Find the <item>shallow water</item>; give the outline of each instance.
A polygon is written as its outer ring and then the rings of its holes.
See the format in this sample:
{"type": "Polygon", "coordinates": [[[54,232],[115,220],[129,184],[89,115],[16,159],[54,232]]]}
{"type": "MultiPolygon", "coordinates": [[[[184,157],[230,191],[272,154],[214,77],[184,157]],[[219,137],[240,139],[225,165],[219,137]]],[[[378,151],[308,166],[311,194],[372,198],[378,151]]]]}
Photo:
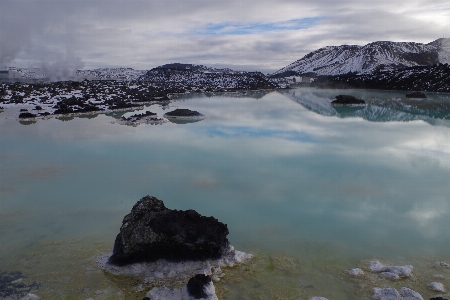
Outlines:
{"type": "Polygon", "coordinates": [[[317,294],[332,299],[370,299],[373,286],[410,286],[425,298],[436,294],[425,288],[437,273],[445,277],[438,280],[450,288],[450,273],[432,266],[435,261],[450,261],[449,205],[450,185],[450,100],[447,94],[430,94],[426,104],[407,101],[400,92],[296,89],[280,92],[240,95],[186,95],[166,106],[155,104],[145,108],[160,115],[175,108],[187,108],[201,112],[208,118],[196,123],[128,126],[110,123],[122,115],[129,116],[134,112],[120,112],[86,118],[40,120],[26,126],[9,117],[7,110],[0,115],[0,271],[21,271],[29,282],[40,282],[41,288],[34,292],[48,299],[141,299],[145,291],[137,292],[139,284],[133,280],[108,276],[95,267],[95,257],[110,251],[123,217],[140,198],[149,194],[162,199],[168,208],[197,210],[201,214],[215,217],[227,224],[230,231],[229,240],[237,249],[255,254],[250,263],[223,271],[227,274],[215,287],[221,299],[306,299],[317,294]],[[414,265],[415,278],[394,282],[371,277],[355,280],[346,275],[347,269],[365,265],[373,257],[396,264],[414,265]],[[337,94],[352,94],[369,102],[364,109],[336,110],[328,104],[337,94]]]}

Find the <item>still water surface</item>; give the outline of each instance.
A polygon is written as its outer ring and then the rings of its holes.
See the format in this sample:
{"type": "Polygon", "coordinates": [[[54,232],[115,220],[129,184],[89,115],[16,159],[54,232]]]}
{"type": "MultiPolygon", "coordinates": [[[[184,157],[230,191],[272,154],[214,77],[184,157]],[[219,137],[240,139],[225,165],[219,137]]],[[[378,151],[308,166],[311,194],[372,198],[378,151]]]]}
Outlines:
{"type": "Polygon", "coordinates": [[[435,261],[450,261],[450,100],[448,95],[430,94],[427,101],[406,101],[402,92],[345,91],[369,102],[363,109],[332,108],[328,103],[343,91],[304,89],[241,95],[186,95],[166,106],[156,104],[145,107],[159,115],[176,108],[188,108],[203,113],[207,118],[197,123],[129,126],[110,123],[125,113],[118,113],[86,118],[40,120],[27,126],[0,113],[0,271],[21,271],[27,282],[38,282],[41,286],[35,293],[46,299],[142,299],[142,294],[128,288],[134,283],[104,274],[95,267],[95,257],[110,251],[122,220],[137,200],[146,195],[153,195],[163,200],[168,208],[193,209],[206,216],[213,216],[228,225],[230,241],[237,249],[255,254],[254,259],[245,265],[224,271],[226,275],[216,286],[220,299],[304,299],[316,295],[337,299],[370,299],[374,286],[411,287],[426,297],[436,295],[425,287],[440,272],[444,272],[440,281],[450,289],[450,273],[431,267],[435,261]],[[346,275],[349,268],[368,266],[366,261],[375,258],[395,264],[412,264],[415,269],[415,278],[394,282],[373,278],[353,279],[346,275]]]}

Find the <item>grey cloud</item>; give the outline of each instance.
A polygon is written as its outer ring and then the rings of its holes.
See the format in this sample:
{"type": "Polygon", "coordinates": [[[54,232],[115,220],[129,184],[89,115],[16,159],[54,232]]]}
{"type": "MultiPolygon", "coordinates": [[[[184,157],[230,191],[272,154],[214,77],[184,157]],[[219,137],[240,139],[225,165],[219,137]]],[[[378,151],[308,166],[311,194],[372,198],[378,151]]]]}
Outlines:
{"type": "Polygon", "coordinates": [[[39,64],[43,63],[51,64],[69,54],[81,58],[87,68],[124,66],[139,69],[147,69],[166,63],[178,61],[211,65],[247,66],[266,71],[274,71],[300,58],[309,52],[328,45],[355,44],[361,45],[378,40],[429,42],[441,36],[450,29],[450,7],[446,1],[437,0],[403,1],[352,1],[308,0],[217,1],[194,0],[186,1],[165,0],[127,1],[68,1],[24,0],[18,1],[2,0],[0,6],[0,64],[39,64]],[[243,35],[212,35],[198,34],[204,29],[215,24],[274,24],[291,20],[320,17],[320,21],[307,29],[263,32],[243,35]]]}

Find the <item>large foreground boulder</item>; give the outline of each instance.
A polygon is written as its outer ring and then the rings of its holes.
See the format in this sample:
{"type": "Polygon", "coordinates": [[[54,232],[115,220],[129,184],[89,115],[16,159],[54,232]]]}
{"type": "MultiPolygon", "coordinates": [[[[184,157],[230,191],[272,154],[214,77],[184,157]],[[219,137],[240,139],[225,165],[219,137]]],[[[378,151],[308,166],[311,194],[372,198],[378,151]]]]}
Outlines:
{"type": "Polygon", "coordinates": [[[160,259],[166,259],[171,261],[216,259],[221,257],[230,247],[227,237],[229,232],[226,224],[221,223],[216,218],[202,216],[194,210],[181,211],[168,209],[161,200],[151,196],[146,196],[136,203],[129,214],[124,217],[120,231],[116,238],[112,256],[108,259],[111,264],[121,265],[139,262],[148,262],[160,259]]]}

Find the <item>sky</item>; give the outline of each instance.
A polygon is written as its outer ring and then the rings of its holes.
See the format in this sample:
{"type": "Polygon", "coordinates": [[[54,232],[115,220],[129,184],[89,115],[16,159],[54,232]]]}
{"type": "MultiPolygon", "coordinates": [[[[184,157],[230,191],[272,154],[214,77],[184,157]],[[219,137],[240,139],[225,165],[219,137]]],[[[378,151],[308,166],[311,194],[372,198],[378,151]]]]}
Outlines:
{"type": "Polygon", "coordinates": [[[243,0],[239,1],[195,0],[89,0],[0,0],[0,66],[88,69],[107,67],[128,67],[143,70],[174,62],[200,64],[212,67],[227,67],[235,70],[258,71],[269,73],[276,71],[309,53],[322,47],[347,44],[362,45],[376,41],[406,41],[428,43],[442,37],[450,37],[450,4],[448,0],[313,0],[243,0]]]}

